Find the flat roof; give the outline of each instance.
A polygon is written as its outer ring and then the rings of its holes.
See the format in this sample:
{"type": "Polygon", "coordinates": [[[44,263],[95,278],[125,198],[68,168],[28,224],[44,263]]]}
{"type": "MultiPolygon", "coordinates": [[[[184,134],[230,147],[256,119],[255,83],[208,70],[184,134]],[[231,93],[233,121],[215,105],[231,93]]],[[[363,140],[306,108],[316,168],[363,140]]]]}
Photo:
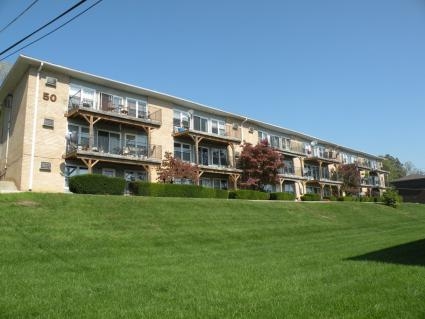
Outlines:
{"type": "Polygon", "coordinates": [[[232,113],[216,108],[178,97],[114,80],[73,69],[23,55],[20,55],[4,80],[0,88],[0,101],[4,100],[8,94],[12,92],[28,69],[31,67],[39,68],[41,64],[43,69],[65,74],[71,77],[92,83],[108,87],[112,87],[116,89],[139,95],[144,95],[167,101],[177,105],[200,111],[203,111],[225,117],[230,117],[236,120],[242,121],[270,130],[290,136],[296,136],[303,140],[316,142],[322,144],[360,156],[382,160],[382,158],[378,156],[350,148],[309,135],[276,125],[259,121],[245,116],[232,113]]]}

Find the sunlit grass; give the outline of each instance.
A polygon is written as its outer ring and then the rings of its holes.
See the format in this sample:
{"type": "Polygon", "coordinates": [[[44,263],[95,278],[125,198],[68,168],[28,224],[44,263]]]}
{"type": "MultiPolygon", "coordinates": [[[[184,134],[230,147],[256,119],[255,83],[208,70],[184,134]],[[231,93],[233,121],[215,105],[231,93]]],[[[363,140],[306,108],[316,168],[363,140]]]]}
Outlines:
{"type": "Polygon", "coordinates": [[[32,194],[0,195],[0,318],[421,318],[425,317],[425,205],[405,205],[398,209],[369,203],[308,203],[135,197],[32,194]],[[409,252],[394,259],[391,254],[399,254],[400,249],[390,249],[410,242],[409,252]]]}

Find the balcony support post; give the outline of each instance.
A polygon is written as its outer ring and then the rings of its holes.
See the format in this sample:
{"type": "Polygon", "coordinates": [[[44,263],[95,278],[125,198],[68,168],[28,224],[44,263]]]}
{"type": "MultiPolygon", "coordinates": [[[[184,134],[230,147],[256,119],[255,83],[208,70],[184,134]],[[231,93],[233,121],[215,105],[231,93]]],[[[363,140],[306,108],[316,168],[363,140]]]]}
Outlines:
{"type": "Polygon", "coordinates": [[[98,160],[97,160],[81,158],[81,159],[86,166],[87,166],[88,170],[88,174],[92,174],[92,168],[100,161],[98,160]]]}
{"type": "Polygon", "coordinates": [[[202,136],[198,136],[194,134],[192,134],[188,135],[192,138],[195,143],[195,164],[198,165],[199,165],[199,144],[203,139],[203,137],[202,136]]]}
{"type": "Polygon", "coordinates": [[[89,124],[89,149],[92,150],[94,143],[94,124],[98,122],[101,118],[99,117],[95,118],[93,115],[89,115],[83,114],[82,115],[84,118],[89,124]]]}
{"type": "Polygon", "coordinates": [[[237,182],[241,175],[239,174],[230,174],[230,177],[233,183],[233,186],[234,190],[237,190],[237,182]]]}
{"type": "Polygon", "coordinates": [[[230,148],[232,153],[232,160],[231,167],[234,168],[236,167],[235,150],[235,147],[233,143],[229,143],[230,148]]]}
{"type": "Polygon", "coordinates": [[[299,157],[301,169],[301,176],[305,177],[304,176],[304,159],[303,157],[299,157]]]}
{"type": "Polygon", "coordinates": [[[283,192],[283,184],[285,179],[283,177],[279,177],[280,188],[280,192],[283,192]]]}
{"type": "MultiPolygon", "coordinates": [[[[319,161],[319,180],[322,180],[322,161],[319,161]]],[[[323,195],[323,193],[321,196],[322,199],[323,195]]]]}

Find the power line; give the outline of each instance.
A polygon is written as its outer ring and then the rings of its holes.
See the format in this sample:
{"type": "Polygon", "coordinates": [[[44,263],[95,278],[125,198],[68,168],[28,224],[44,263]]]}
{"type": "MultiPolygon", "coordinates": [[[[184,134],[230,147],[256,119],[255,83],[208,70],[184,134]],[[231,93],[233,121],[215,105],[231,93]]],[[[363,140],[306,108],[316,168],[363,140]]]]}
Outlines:
{"type": "Polygon", "coordinates": [[[7,52],[21,43],[36,33],[48,26],[73,10],[88,0],[82,0],[58,16],[44,25],[33,32],[22,39],[18,41],[6,49],[1,52],[0,51],[0,56],[7,52]]]}
{"type": "Polygon", "coordinates": [[[4,31],[6,29],[16,21],[25,13],[34,5],[40,0],[36,0],[34,1],[16,17],[4,27],[0,30],[0,33],[4,31]]]}
{"type": "Polygon", "coordinates": [[[98,4],[104,0],[99,0],[86,9],[59,26],[54,29],[46,34],[40,37],[24,46],[16,50],[4,57],[0,59],[0,63],[2,61],[25,48],[39,41],[53,33],[60,29],[77,18],[98,4]]]}

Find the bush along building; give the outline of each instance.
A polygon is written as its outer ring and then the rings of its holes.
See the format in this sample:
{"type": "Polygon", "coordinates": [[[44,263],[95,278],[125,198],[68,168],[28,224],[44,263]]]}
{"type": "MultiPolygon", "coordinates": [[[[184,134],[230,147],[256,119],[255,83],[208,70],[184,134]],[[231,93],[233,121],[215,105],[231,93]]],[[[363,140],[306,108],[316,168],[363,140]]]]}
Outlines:
{"type": "MultiPolygon", "coordinates": [[[[342,195],[345,185],[338,171],[342,165],[355,165],[359,181],[357,192],[363,195],[380,195],[386,188],[387,173],[382,168],[382,163],[379,157],[283,128],[172,96],[86,73],[25,56],[20,56],[6,77],[0,88],[1,113],[0,130],[0,179],[14,182],[20,191],[62,192],[67,191],[69,177],[82,174],[100,174],[133,180],[157,181],[157,170],[166,152],[170,152],[177,158],[199,166],[199,184],[206,187],[225,189],[236,189],[242,172],[237,165],[244,143],[256,144],[266,138],[269,145],[283,155],[285,166],[279,170],[279,182],[275,185],[267,185],[266,190],[293,193],[297,198],[307,193],[318,193],[321,197],[342,195]]],[[[187,180],[175,180],[174,183],[192,183],[187,180]]]]}

